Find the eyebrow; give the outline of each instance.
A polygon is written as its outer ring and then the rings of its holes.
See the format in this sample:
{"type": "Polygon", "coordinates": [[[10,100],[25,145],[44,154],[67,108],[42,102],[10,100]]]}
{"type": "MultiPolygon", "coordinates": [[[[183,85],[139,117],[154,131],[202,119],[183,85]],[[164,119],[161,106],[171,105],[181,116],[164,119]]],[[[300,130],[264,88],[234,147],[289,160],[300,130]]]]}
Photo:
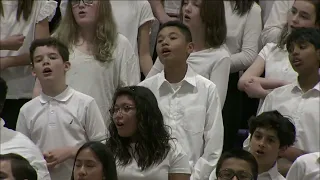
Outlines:
{"type": "MultiPolygon", "coordinates": [[[[52,55],[59,55],[56,53],[48,53],[47,55],[51,56],[52,55]]],[[[45,55],[39,55],[35,56],[35,58],[39,57],[43,57],[45,55]]]]}
{"type": "Polygon", "coordinates": [[[270,138],[274,138],[277,139],[277,137],[273,135],[269,135],[262,132],[258,130],[256,130],[255,133],[262,134],[270,138]]]}
{"type": "MultiPolygon", "coordinates": [[[[170,31],[169,36],[172,35],[177,35],[179,34],[175,32],[171,32],[170,31]]],[[[164,36],[160,34],[159,36],[158,34],[158,38],[162,37],[164,36]]]]}

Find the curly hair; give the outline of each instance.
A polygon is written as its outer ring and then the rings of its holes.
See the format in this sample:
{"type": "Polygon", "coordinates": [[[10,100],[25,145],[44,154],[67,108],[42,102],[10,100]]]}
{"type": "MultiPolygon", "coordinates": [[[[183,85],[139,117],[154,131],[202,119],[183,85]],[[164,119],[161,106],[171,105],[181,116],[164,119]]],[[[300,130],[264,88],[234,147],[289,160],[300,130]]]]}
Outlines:
{"type": "MultiPolygon", "coordinates": [[[[118,34],[115,21],[113,17],[112,8],[109,0],[99,1],[98,17],[97,22],[95,34],[93,42],[93,48],[92,49],[94,57],[99,61],[104,62],[109,62],[113,60],[113,53],[116,46],[116,42],[118,34]]],[[[79,36],[79,29],[72,12],[72,6],[71,1],[68,1],[66,12],[66,15],[62,19],[57,29],[54,33],[54,36],[63,43],[67,45],[70,49],[77,43],[79,36]]]]}
{"type": "Polygon", "coordinates": [[[143,171],[152,166],[160,164],[166,157],[171,148],[172,148],[169,142],[172,139],[169,133],[168,128],[164,123],[163,117],[161,112],[158,106],[157,100],[153,93],[147,88],[139,86],[131,86],[118,89],[115,94],[113,100],[113,107],[118,97],[123,96],[128,96],[135,102],[136,110],[136,117],[138,121],[136,136],[137,136],[134,147],[130,146],[131,141],[130,138],[120,137],[118,134],[117,129],[114,122],[112,120],[108,128],[110,133],[110,137],[106,143],[114,155],[118,165],[121,166],[125,166],[132,162],[132,159],[135,157],[138,165],[143,171]],[[133,156],[130,152],[134,152],[133,156]]]}

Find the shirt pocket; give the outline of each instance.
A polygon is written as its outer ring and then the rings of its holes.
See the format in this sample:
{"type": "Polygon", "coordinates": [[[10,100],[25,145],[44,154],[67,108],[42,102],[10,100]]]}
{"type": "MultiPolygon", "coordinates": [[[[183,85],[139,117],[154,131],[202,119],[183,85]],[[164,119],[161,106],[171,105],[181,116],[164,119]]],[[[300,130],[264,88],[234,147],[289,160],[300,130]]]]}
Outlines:
{"type": "Polygon", "coordinates": [[[202,106],[194,106],[185,109],[185,116],[183,120],[183,129],[188,132],[192,134],[192,135],[200,133],[203,133],[204,129],[204,124],[206,116],[206,108],[202,106]]]}

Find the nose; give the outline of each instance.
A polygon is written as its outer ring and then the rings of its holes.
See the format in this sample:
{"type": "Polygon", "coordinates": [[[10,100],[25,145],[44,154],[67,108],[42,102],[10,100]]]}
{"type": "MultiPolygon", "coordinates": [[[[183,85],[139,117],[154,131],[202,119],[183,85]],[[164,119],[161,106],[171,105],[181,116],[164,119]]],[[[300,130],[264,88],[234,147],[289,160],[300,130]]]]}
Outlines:
{"type": "Polygon", "coordinates": [[[292,20],[293,24],[298,24],[298,13],[293,15],[292,16],[292,20]]]}
{"type": "Polygon", "coordinates": [[[189,1],[185,6],[185,12],[186,12],[190,13],[191,11],[191,3],[189,1]]]}
{"type": "Polygon", "coordinates": [[[264,138],[262,139],[258,142],[259,147],[264,147],[265,145],[265,139],[264,138]]]}
{"type": "Polygon", "coordinates": [[[237,180],[239,179],[235,176],[231,179],[233,180],[237,180]]]}
{"type": "Polygon", "coordinates": [[[80,0],[79,3],[79,8],[84,8],[85,6],[85,4],[83,0],[80,0]]]}
{"type": "Polygon", "coordinates": [[[78,172],[79,176],[85,176],[86,175],[86,171],[84,167],[85,166],[81,166],[81,167],[78,172]]]}
{"type": "Polygon", "coordinates": [[[43,64],[45,65],[50,64],[50,58],[46,56],[43,58],[43,64]]]}

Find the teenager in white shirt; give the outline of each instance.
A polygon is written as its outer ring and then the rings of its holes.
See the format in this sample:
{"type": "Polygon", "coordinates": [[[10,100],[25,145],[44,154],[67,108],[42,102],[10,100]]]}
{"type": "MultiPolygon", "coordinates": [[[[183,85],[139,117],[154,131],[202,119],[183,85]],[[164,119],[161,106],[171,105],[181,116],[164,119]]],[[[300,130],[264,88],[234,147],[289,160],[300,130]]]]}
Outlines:
{"type": "MultiPolygon", "coordinates": [[[[66,13],[54,35],[58,39],[68,46],[71,52],[70,57],[70,62],[72,65],[66,76],[67,84],[76,90],[93,97],[97,103],[104,119],[109,120],[109,114],[108,110],[115,90],[119,87],[138,84],[140,80],[139,61],[129,41],[122,35],[118,33],[112,12],[112,8],[109,0],[98,1],[88,0],[74,1],[68,0],[66,13]]],[[[39,88],[35,88],[35,91],[39,91],[39,88]]]]}
{"type": "Polygon", "coordinates": [[[250,67],[243,75],[239,81],[238,85],[239,89],[245,91],[250,97],[255,98],[259,98],[264,99],[266,95],[270,93],[272,89],[294,82],[296,80],[297,74],[292,68],[289,62],[287,50],[285,46],[285,43],[287,36],[292,29],[302,27],[320,27],[320,12],[318,12],[320,5],[319,1],[299,0],[300,1],[295,1],[288,17],[286,28],[283,30],[281,38],[277,44],[271,43],[267,44],[259,54],[255,61],[250,67]],[[265,78],[260,77],[263,73],[265,71],[265,78]]]}
{"type": "Polygon", "coordinates": [[[41,149],[47,163],[52,180],[68,179],[71,177],[72,167],[75,155],[79,147],[87,141],[100,141],[106,139],[106,129],[105,124],[95,100],[91,97],[77,91],[66,85],[65,76],[70,67],[69,58],[69,52],[66,46],[54,38],[36,40],[31,44],[30,51],[30,57],[32,61],[33,69],[33,73],[38,78],[42,88],[42,93],[37,97],[27,103],[21,108],[17,124],[17,130],[28,137],[41,149]]]}
{"type": "MultiPolygon", "coordinates": [[[[43,157],[42,154],[32,141],[24,135],[20,133],[4,127],[5,123],[3,119],[1,119],[0,122],[0,154],[7,154],[11,153],[18,154],[22,156],[28,160],[32,166],[36,169],[37,175],[39,179],[48,180],[50,180],[50,176],[46,165],[46,162],[43,157]]],[[[0,77],[0,112],[1,114],[2,110],[5,100],[7,92],[7,86],[5,81],[0,77]]]]}
{"type": "Polygon", "coordinates": [[[288,118],[282,116],[279,112],[275,111],[268,112],[264,112],[258,116],[250,119],[249,122],[249,130],[252,135],[250,138],[250,150],[251,154],[255,157],[258,163],[259,171],[258,180],[286,180],[278,171],[277,164],[277,160],[279,156],[286,151],[288,147],[292,146],[295,141],[296,136],[296,132],[295,127],[292,123],[288,118]]]}
{"type": "Polygon", "coordinates": [[[155,95],[147,88],[139,86],[129,86],[117,90],[114,96],[112,108],[110,110],[112,121],[109,126],[110,137],[108,139],[106,144],[116,158],[118,178],[120,180],[188,180],[190,176],[191,172],[187,156],[180,146],[177,141],[174,141],[169,132],[170,128],[164,123],[164,119],[158,105],[155,95]]]}
{"type": "Polygon", "coordinates": [[[146,77],[153,65],[153,62],[150,54],[149,43],[149,34],[151,29],[151,25],[154,19],[153,13],[149,3],[147,0],[131,1],[133,0],[111,0],[110,2],[112,6],[112,10],[114,18],[118,28],[118,31],[126,37],[127,37],[133,48],[137,56],[139,56],[140,68],[138,67],[146,77]]]}
{"type": "MultiPolygon", "coordinates": [[[[224,5],[223,1],[199,0],[195,1],[187,0],[182,0],[181,13],[181,18],[184,24],[190,29],[194,45],[194,49],[187,60],[188,64],[199,74],[212,81],[217,87],[222,107],[226,97],[230,68],[230,56],[226,45],[224,44],[227,32],[224,9],[224,5]],[[212,11],[213,7],[217,10],[212,11]]],[[[148,78],[163,71],[163,65],[158,58],[147,77],[148,78]]]]}
{"type": "Polygon", "coordinates": [[[303,155],[297,158],[295,162],[294,162],[289,170],[289,171],[286,178],[289,180],[315,180],[320,179],[320,152],[316,152],[304,155],[303,155]]]}
{"type": "Polygon", "coordinates": [[[115,161],[113,155],[106,145],[99,142],[87,142],[79,149],[76,155],[71,180],[118,180],[116,166],[115,161]]]}
{"type": "Polygon", "coordinates": [[[272,5],[268,18],[264,21],[264,27],[261,33],[261,37],[262,45],[264,46],[268,43],[277,43],[282,30],[287,21],[287,17],[289,12],[290,12],[290,9],[295,1],[296,0],[280,0],[282,1],[275,0],[272,5]]]}
{"type": "Polygon", "coordinates": [[[188,155],[190,167],[192,171],[191,179],[207,179],[214,168],[222,151],[224,130],[221,112],[221,107],[217,88],[215,84],[194,72],[192,68],[186,62],[188,57],[193,50],[193,46],[191,34],[187,26],[178,21],[172,21],[162,25],[158,34],[157,48],[157,52],[161,61],[164,65],[164,70],[160,73],[147,79],[140,83],[140,85],[147,87],[154,93],[158,100],[159,105],[164,117],[165,123],[171,127],[173,136],[179,141],[188,155]]]}
{"type": "Polygon", "coordinates": [[[7,121],[6,126],[11,129],[15,129],[17,119],[19,111],[23,104],[30,100],[32,97],[32,89],[34,85],[34,79],[31,74],[31,68],[29,67],[30,61],[28,53],[28,49],[31,43],[34,39],[49,37],[49,27],[48,23],[54,15],[57,2],[50,0],[40,0],[42,1],[34,0],[27,1],[13,0],[2,0],[0,3],[0,14],[1,18],[0,25],[0,36],[1,41],[0,46],[1,46],[0,55],[0,75],[7,83],[9,88],[3,113],[1,117],[7,121]],[[11,46],[9,41],[4,41],[13,38],[20,42],[19,46],[12,48],[6,48],[7,45],[11,46]]]}

